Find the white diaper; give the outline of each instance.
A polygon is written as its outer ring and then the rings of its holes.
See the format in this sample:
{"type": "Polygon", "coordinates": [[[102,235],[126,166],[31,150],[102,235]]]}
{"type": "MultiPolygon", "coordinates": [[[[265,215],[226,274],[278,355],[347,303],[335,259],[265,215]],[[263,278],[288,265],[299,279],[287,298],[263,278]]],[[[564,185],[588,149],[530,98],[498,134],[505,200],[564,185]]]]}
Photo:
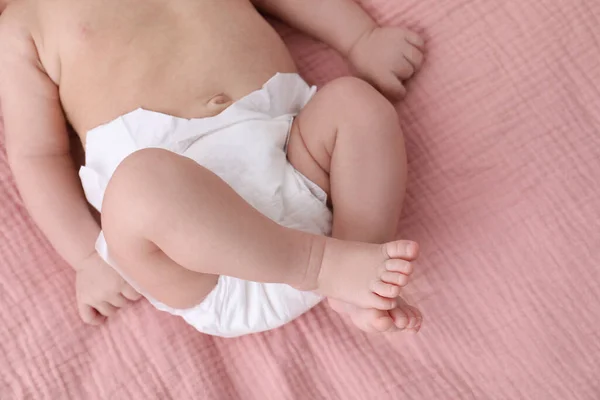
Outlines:
{"type": "MultiPolygon", "coordinates": [[[[150,148],[166,149],[190,158],[218,175],[248,202],[262,213],[281,225],[316,234],[330,235],[332,214],[326,205],[326,194],[290,165],[286,156],[286,144],[294,116],[307,104],[316,91],[315,87],[309,87],[298,74],[277,74],[261,88],[233,104],[220,114],[214,117],[188,120],[141,109],[136,110],[88,132],[86,147],[86,165],[80,169],[80,176],[87,199],[96,209],[100,210],[105,189],[117,166],[128,156],[141,149],[150,148]]],[[[156,308],[182,317],[199,331],[213,335],[231,337],[274,329],[298,317],[320,302],[322,297],[310,292],[301,292],[283,284],[266,284],[246,281],[231,277],[221,276],[215,288],[202,303],[193,308],[182,310],[173,309],[145,295],[156,308]]],[[[105,260],[118,270],[110,256],[102,233],[96,242],[96,249],[105,260]]],[[[128,279],[134,287],[139,288],[128,279]]]]}

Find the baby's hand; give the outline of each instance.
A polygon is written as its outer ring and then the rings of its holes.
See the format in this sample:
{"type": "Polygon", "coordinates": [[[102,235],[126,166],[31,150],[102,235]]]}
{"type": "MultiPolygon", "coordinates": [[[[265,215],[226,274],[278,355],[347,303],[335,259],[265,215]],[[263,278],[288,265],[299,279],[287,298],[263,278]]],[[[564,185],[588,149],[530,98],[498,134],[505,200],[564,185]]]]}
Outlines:
{"type": "Polygon", "coordinates": [[[387,97],[393,100],[398,100],[407,93],[402,81],[409,78],[420,68],[423,61],[423,53],[424,41],[418,34],[400,28],[390,27],[379,27],[362,37],[354,46],[349,54],[349,60],[355,68],[358,74],[376,87],[387,97]]]}
{"type": "Polygon", "coordinates": [[[134,301],[138,300],[141,296],[109,265],[97,254],[92,255],[77,265],[76,286],[77,303],[80,316],[85,323],[95,325],[101,324],[104,320],[112,315],[120,308],[126,305],[129,300],[134,301]]]}

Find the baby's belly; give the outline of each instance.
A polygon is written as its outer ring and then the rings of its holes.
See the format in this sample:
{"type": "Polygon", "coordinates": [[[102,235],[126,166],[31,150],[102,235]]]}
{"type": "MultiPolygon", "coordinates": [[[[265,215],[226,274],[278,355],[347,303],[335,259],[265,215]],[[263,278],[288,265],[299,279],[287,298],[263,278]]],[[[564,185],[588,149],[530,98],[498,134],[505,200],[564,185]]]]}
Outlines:
{"type": "Polygon", "coordinates": [[[66,115],[84,143],[86,132],[140,107],[146,109],[184,118],[199,118],[217,115],[235,101],[258,89],[277,72],[295,72],[295,66],[287,49],[280,37],[247,0],[199,0],[193,3],[186,0],[172,0],[161,6],[152,5],[132,13],[125,27],[116,15],[129,13],[129,9],[117,8],[106,16],[87,15],[65,29],[64,37],[71,37],[61,51],[60,95],[66,115]]]}

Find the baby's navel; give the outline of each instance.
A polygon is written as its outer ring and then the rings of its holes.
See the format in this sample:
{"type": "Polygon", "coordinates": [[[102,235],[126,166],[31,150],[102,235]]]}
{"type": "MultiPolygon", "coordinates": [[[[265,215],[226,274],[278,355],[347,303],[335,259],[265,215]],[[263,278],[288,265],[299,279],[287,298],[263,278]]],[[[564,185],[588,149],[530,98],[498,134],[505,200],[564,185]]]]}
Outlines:
{"type": "Polygon", "coordinates": [[[228,96],[222,93],[212,97],[209,101],[208,104],[212,105],[221,106],[230,104],[233,100],[228,96]]]}

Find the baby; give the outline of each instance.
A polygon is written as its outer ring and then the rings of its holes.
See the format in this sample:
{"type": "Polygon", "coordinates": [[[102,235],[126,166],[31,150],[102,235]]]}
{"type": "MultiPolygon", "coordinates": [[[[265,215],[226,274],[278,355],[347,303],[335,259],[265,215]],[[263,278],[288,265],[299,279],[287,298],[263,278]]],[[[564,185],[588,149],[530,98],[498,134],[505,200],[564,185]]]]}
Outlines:
{"type": "Polygon", "coordinates": [[[406,159],[401,129],[395,109],[383,95],[396,100],[405,94],[404,80],[412,76],[422,63],[423,40],[416,34],[400,28],[380,27],[352,0],[53,0],[0,0],[0,96],[10,165],[27,209],[53,246],[76,270],[77,305],[83,322],[96,325],[142,294],[160,308],[181,316],[201,331],[225,337],[267,330],[290,321],[327,297],[333,310],[348,315],[359,328],[372,333],[419,329],[422,315],[398,296],[410,277],[419,246],[411,241],[394,241],[406,184],[406,159]],[[259,12],[274,16],[333,47],[347,58],[361,78],[339,78],[316,92],[302,80],[282,40],[259,12]],[[86,150],[86,164],[78,173],[70,154],[68,123],[74,128],[86,150]],[[102,232],[85,200],[101,212],[102,232]]]}

